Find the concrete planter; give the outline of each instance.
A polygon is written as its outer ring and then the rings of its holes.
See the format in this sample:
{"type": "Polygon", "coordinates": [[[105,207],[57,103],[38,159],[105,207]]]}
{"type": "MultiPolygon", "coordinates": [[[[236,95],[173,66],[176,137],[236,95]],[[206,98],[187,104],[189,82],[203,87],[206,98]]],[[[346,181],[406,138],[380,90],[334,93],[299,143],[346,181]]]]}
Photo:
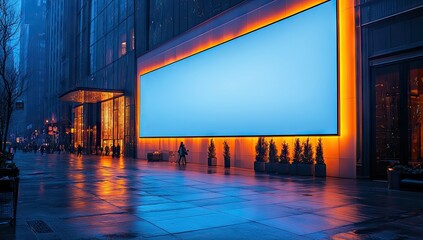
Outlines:
{"type": "Polygon", "coordinates": [[[388,168],[387,172],[388,182],[388,188],[391,189],[399,189],[400,187],[401,176],[401,172],[399,171],[397,171],[391,168],[388,168]]]}
{"type": "Polygon", "coordinates": [[[326,177],[326,164],[316,164],[315,167],[315,176],[318,177],[326,177]]]}
{"type": "Polygon", "coordinates": [[[208,166],[216,166],[217,164],[217,158],[208,158],[208,166]]]}
{"type": "Polygon", "coordinates": [[[300,164],[290,164],[289,169],[289,174],[292,175],[298,175],[298,165],[300,164]]]}
{"type": "Polygon", "coordinates": [[[254,171],[257,172],[265,172],[265,162],[261,162],[255,161],[254,164],[254,171]]]}
{"type": "Polygon", "coordinates": [[[312,164],[298,164],[298,175],[303,176],[313,176],[314,169],[314,165],[312,164]]]}
{"type": "Polygon", "coordinates": [[[276,167],[276,171],[278,174],[285,175],[289,174],[290,164],[288,163],[278,163],[276,167]]]}
{"type": "Polygon", "coordinates": [[[7,176],[8,177],[18,177],[20,173],[20,172],[19,168],[0,168],[0,178],[3,177],[7,176]]]}

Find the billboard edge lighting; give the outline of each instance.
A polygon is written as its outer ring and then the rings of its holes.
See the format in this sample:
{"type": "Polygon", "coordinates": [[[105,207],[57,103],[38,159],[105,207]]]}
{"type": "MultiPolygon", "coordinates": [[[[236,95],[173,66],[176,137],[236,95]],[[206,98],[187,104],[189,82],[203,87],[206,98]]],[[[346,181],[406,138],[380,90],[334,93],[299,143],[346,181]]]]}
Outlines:
{"type": "Polygon", "coordinates": [[[328,1],[284,19],[278,21],[241,36],[152,71],[140,76],[139,134],[139,138],[216,137],[288,136],[335,136],[339,134],[339,82],[337,1],[328,1]]]}

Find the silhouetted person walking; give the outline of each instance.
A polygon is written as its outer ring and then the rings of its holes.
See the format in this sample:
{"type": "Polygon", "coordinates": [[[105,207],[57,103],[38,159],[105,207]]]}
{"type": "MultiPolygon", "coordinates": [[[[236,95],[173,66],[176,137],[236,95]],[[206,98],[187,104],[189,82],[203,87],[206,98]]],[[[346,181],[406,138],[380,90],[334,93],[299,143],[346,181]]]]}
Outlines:
{"type": "Polygon", "coordinates": [[[180,164],[181,160],[182,159],[183,159],[182,163],[185,164],[186,164],[186,155],[188,155],[188,151],[185,147],[184,143],[182,142],[181,141],[178,151],[179,157],[178,164],[180,164]]]}
{"type": "Polygon", "coordinates": [[[121,148],[119,144],[118,144],[116,148],[116,157],[120,158],[118,157],[120,157],[120,152],[121,148]]]}
{"type": "Polygon", "coordinates": [[[109,156],[109,147],[110,146],[106,145],[105,150],[105,155],[108,156],[109,156]]]}
{"type": "Polygon", "coordinates": [[[82,156],[82,146],[79,144],[78,143],[77,150],[77,156],[82,156]]]}

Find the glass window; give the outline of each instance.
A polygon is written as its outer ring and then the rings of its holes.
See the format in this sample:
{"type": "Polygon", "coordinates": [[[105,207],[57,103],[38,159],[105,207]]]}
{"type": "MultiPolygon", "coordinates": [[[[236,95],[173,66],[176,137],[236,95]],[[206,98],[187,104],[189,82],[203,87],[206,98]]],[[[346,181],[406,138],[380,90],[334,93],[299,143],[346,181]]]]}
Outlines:
{"type": "Polygon", "coordinates": [[[119,22],[123,21],[126,18],[127,14],[127,0],[120,0],[119,3],[119,22]]]}
{"type": "Polygon", "coordinates": [[[98,41],[96,45],[97,57],[97,71],[105,66],[105,45],[105,41],[103,37],[100,41],[98,41]]]}
{"type": "Polygon", "coordinates": [[[113,100],[109,100],[101,103],[101,127],[102,131],[101,134],[101,138],[104,140],[110,140],[112,139],[113,129],[113,100]]]}
{"type": "Polygon", "coordinates": [[[91,1],[94,2],[98,1],[98,12],[101,12],[103,10],[104,6],[104,0],[95,0],[91,1]]]}
{"type": "Polygon", "coordinates": [[[97,39],[99,39],[99,38],[103,37],[104,33],[104,12],[102,12],[97,18],[96,23],[97,21],[97,39]]]}
{"type": "Polygon", "coordinates": [[[105,80],[105,88],[111,88],[112,86],[113,81],[114,77],[114,73],[113,64],[111,64],[107,66],[107,78],[105,80]]]}
{"type": "Polygon", "coordinates": [[[374,108],[375,114],[375,140],[375,166],[376,166],[374,174],[376,178],[386,178],[386,167],[391,164],[391,161],[400,160],[401,154],[401,143],[400,118],[400,100],[401,96],[400,87],[399,68],[397,64],[392,66],[382,67],[374,69],[374,98],[375,104],[374,108]]]}
{"type": "Polygon", "coordinates": [[[114,0],[113,5],[114,3],[113,12],[113,27],[117,26],[118,24],[118,18],[119,4],[120,0],[114,0]]]}
{"type": "Polygon", "coordinates": [[[96,17],[98,13],[98,8],[97,1],[95,0],[93,1],[91,1],[91,19],[90,19],[91,21],[94,20],[95,16],[96,17]]]}
{"type": "Polygon", "coordinates": [[[90,50],[90,74],[91,74],[95,73],[97,68],[96,61],[95,45],[93,45],[92,47],[91,45],[89,52],[90,50]]]}
{"type": "Polygon", "coordinates": [[[128,38],[127,40],[128,50],[130,51],[134,50],[135,39],[134,34],[134,18],[132,14],[127,20],[127,33],[128,38]]]}
{"type": "Polygon", "coordinates": [[[111,31],[106,37],[106,65],[110,64],[113,60],[113,35],[111,31]]]}
{"type": "Polygon", "coordinates": [[[119,51],[120,51],[119,37],[119,33],[116,28],[113,32],[113,61],[117,60],[118,59],[120,55],[119,51]]]}
{"type": "Polygon", "coordinates": [[[82,147],[84,146],[83,137],[82,130],[83,132],[83,105],[79,106],[74,108],[74,130],[75,128],[74,137],[74,141],[75,147],[79,145],[79,143],[82,147]]]}
{"type": "Polygon", "coordinates": [[[119,37],[120,35],[119,42],[119,49],[120,47],[119,53],[119,57],[126,55],[127,49],[127,42],[126,25],[126,21],[119,25],[119,37]]]}
{"type": "Polygon", "coordinates": [[[410,161],[416,163],[422,163],[423,161],[423,120],[423,113],[422,115],[423,107],[423,60],[411,62],[409,73],[409,108],[409,123],[408,128],[409,136],[409,140],[411,144],[410,148],[410,161]]]}
{"type": "Polygon", "coordinates": [[[125,83],[127,80],[127,56],[123,57],[119,60],[119,75],[118,84],[118,88],[124,88],[125,84],[125,83]]]}
{"type": "Polygon", "coordinates": [[[106,19],[107,19],[106,26],[106,31],[108,32],[112,30],[113,28],[113,14],[114,10],[113,8],[113,4],[109,4],[106,11],[107,16],[106,19]]]}

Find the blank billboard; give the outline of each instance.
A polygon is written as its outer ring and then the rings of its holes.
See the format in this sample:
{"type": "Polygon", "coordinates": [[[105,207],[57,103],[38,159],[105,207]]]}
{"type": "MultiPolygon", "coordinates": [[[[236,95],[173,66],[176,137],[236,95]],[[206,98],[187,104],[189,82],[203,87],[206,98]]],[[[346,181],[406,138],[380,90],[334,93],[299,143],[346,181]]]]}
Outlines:
{"type": "Polygon", "coordinates": [[[329,1],[305,11],[199,53],[140,76],[140,137],[187,137],[254,136],[319,135],[338,135],[338,81],[336,1],[329,1]]]}

